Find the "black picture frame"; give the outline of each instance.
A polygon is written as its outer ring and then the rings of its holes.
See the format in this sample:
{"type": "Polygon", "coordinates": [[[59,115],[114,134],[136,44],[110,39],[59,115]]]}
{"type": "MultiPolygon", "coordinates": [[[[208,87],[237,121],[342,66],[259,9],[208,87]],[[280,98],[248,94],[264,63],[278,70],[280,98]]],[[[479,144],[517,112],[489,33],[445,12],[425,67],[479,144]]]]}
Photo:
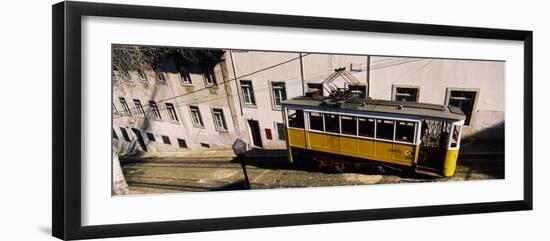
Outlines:
{"type": "Polygon", "coordinates": [[[531,210],[533,202],[532,183],[532,75],[533,31],[497,29],[408,23],[283,15],[160,7],[80,2],[63,2],[53,5],[53,42],[52,46],[53,78],[53,117],[52,121],[53,137],[52,228],[53,236],[63,239],[81,239],[222,230],[313,224],[421,217],[510,211],[531,210]],[[94,16],[220,23],[265,26],[293,27],[317,29],[358,31],[435,36],[443,36],[522,41],[524,45],[524,152],[523,156],[524,174],[523,199],[497,202],[471,203],[451,205],[439,205],[415,207],[374,209],[275,215],[271,215],[156,222],[141,222],[136,219],[136,223],[92,226],[81,226],[81,145],[82,141],[81,126],[81,20],[82,16],[94,16]]]}

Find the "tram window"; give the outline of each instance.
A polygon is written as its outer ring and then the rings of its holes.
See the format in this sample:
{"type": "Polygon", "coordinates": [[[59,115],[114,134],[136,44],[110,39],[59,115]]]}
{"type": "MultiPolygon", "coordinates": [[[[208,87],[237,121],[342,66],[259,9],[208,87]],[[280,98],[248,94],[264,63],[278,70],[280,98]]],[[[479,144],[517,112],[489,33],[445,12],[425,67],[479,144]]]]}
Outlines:
{"type": "Polygon", "coordinates": [[[325,126],[325,131],[328,132],[336,133],[340,133],[339,118],[339,116],[334,114],[324,114],[325,126]]]}
{"type": "Polygon", "coordinates": [[[358,123],[359,129],[358,131],[360,136],[370,137],[374,137],[374,126],[375,124],[374,119],[370,118],[360,118],[362,117],[358,118],[359,124],[358,123]]]}
{"type": "Polygon", "coordinates": [[[355,135],[357,134],[356,129],[357,131],[357,117],[349,116],[341,116],[341,124],[342,134],[355,135]]]}
{"type": "Polygon", "coordinates": [[[376,138],[382,139],[393,140],[394,125],[394,121],[390,120],[377,120],[376,133],[376,138]]]}
{"type": "Polygon", "coordinates": [[[321,113],[314,112],[310,112],[312,113],[309,113],[310,127],[312,130],[324,131],[323,126],[323,117],[321,113]]]}
{"type": "Polygon", "coordinates": [[[450,144],[451,149],[452,148],[456,148],[458,146],[459,140],[458,142],[459,138],[460,128],[462,126],[456,125],[454,125],[453,128],[450,144]]]}
{"type": "Polygon", "coordinates": [[[300,128],[304,128],[304,118],[303,111],[301,110],[290,110],[289,108],[288,113],[288,123],[289,127],[300,128]]]}
{"type": "Polygon", "coordinates": [[[398,141],[412,143],[414,142],[414,139],[415,123],[413,122],[397,121],[396,132],[396,139],[394,140],[398,141]]]}

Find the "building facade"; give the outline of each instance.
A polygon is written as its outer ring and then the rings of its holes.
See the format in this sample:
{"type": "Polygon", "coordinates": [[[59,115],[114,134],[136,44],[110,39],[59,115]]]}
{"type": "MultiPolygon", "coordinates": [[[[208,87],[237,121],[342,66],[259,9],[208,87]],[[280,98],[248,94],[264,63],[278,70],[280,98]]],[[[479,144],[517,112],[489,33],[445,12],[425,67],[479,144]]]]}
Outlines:
{"type": "MultiPolygon", "coordinates": [[[[333,73],[334,69],[342,67],[353,68],[352,74],[362,83],[358,86],[363,88],[366,93],[367,75],[361,68],[366,68],[367,56],[314,54],[260,51],[226,51],[226,63],[231,66],[230,77],[237,80],[244,119],[247,125],[249,134],[248,139],[253,147],[269,149],[286,149],[286,140],[280,103],[287,99],[302,95],[311,90],[318,90],[325,95],[329,94],[322,84],[323,80],[333,73]]],[[[337,79],[334,83],[344,88],[345,82],[341,79],[337,79]]]]}
{"type": "Polygon", "coordinates": [[[467,116],[462,134],[463,138],[471,137],[493,139],[504,139],[505,99],[505,68],[505,63],[500,61],[455,60],[447,59],[419,59],[407,58],[373,57],[373,66],[370,72],[371,80],[371,88],[370,95],[373,99],[404,100],[445,105],[459,106],[467,116]]]}
{"type": "Polygon", "coordinates": [[[127,71],[113,70],[112,82],[113,138],[120,153],[151,152],[165,152],[200,151],[216,149],[225,149],[232,144],[235,139],[246,134],[239,122],[237,99],[233,97],[237,89],[230,87],[222,57],[221,62],[208,67],[198,66],[186,66],[180,65],[173,61],[165,60],[159,68],[146,67],[127,71]]]}
{"type": "MultiPolygon", "coordinates": [[[[118,140],[119,149],[129,153],[137,151],[162,152],[200,151],[214,149],[229,149],[237,137],[249,144],[250,148],[275,149],[286,149],[286,139],[280,106],[282,101],[316,90],[326,97],[329,93],[327,86],[321,83],[337,69],[344,67],[360,84],[351,87],[359,92],[362,98],[409,101],[459,106],[467,116],[462,138],[504,139],[504,61],[486,61],[351,55],[316,54],[260,51],[224,50],[222,59],[210,68],[182,66],[168,60],[161,68],[130,71],[113,71],[113,137],[118,140]]],[[[350,88],[342,78],[333,81],[339,88],[350,88]]]]}

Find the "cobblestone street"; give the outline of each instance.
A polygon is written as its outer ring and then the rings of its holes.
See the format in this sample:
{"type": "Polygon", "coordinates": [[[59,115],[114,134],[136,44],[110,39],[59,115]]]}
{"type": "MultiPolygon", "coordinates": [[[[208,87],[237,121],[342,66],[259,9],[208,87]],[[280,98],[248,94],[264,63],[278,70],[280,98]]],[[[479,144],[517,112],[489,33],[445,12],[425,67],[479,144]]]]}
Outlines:
{"type": "MultiPolygon", "coordinates": [[[[455,175],[448,178],[439,178],[412,176],[397,174],[385,174],[337,173],[312,167],[290,165],[285,158],[275,157],[273,158],[264,158],[246,166],[251,189],[264,189],[355,185],[426,182],[445,181],[481,180],[503,178],[504,169],[502,157],[460,157],[455,175]]],[[[170,159],[164,158],[162,159],[142,159],[122,160],[124,174],[129,186],[131,194],[203,191],[238,190],[246,189],[245,181],[242,167],[240,163],[229,160],[204,160],[170,159]]]]}

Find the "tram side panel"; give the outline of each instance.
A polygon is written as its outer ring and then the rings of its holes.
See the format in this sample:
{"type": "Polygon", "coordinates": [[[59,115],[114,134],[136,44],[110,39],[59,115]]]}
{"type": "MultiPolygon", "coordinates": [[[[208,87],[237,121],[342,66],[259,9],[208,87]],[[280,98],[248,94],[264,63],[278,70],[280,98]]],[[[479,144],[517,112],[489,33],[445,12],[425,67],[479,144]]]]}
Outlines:
{"type": "MultiPolygon", "coordinates": [[[[316,130],[310,130],[310,119],[305,116],[310,112],[302,110],[287,110],[285,107],[285,122],[288,123],[289,119],[287,117],[292,115],[294,121],[287,129],[287,139],[289,151],[289,159],[292,163],[292,149],[297,148],[340,155],[344,158],[346,156],[395,164],[413,167],[411,166],[430,164],[427,166],[438,170],[445,176],[450,176],[454,175],[458,154],[461,132],[463,121],[437,120],[442,124],[440,130],[446,130],[446,133],[435,133],[441,140],[434,140],[440,143],[441,157],[432,153],[419,161],[419,153],[421,148],[426,148],[420,146],[421,140],[425,133],[421,129],[421,122],[412,120],[392,120],[385,118],[365,117],[365,120],[369,118],[379,123],[394,123],[400,127],[404,127],[409,126],[409,132],[403,132],[398,136],[396,130],[397,126],[394,126],[393,136],[388,136],[386,132],[382,139],[387,139],[389,140],[374,139],[361,137],[361,133],[357,132],[357,136],[352,136],[344,135],[338,132],[343,132],[340,127],[337,132],[333,133],[335,129],[322,131],[316,130]],[[448,128],[449,124],[452,128],[452,135],[450,135],[448,128]],[[411,127],[414,127],[414,138],[410,135],[412,130],[411,127]],[[443,144],[445,141],[447,145],[443,144]]],[[[374,137],[374,132],[378,132],[376,130],[370,134],[374,137]]],[[[319,127],[319,122],[317,122],[317,130],[319,127]]],[[[325,129],[324,123],[322,128],[325,129]]]]}
{"type": "Polygon", "coordinates": [[[457,162],[458,156],[458,150],[447,150],[445,159],[443,167],[443,173],[445,177],[453,176],[456,169],[457,162]]]}
{"type": "Polygon", "coordinates": [[[414,162],[414,159],[416,155],[417,151],[417,149],[415,145],[411,144],[404,144],[394,143],[393,146],[393,156],[392,158],[397,161],[408,163],[414,162]]]}
{"type": "Polygon", "coordinates": [[[289,146],[293,147],[297,147],[306,149],[305,132],[304,130],[287,128],[287,133],[289,144],[289,146]]]}
{"type": "Polygon", "coordinates": [[[325,148],[329,151],[336,152],[337,154],[341,154],[341,138],[338,136],[328,134],[324,134],[325,146],[325,148]]]}
{"type": "MultiPolygon", "coordinates": [[[[414,157],[416,154],[417,148],[413,145],[400,144],[388,142],[378,141],[368,139],[356,138],[327,134],[305,131],[307,137],[306,140],[301,136],[294,135],[292,138],[296,138],[296,140],[291,140],[290,143],[301,143],[305,141],[306,145],[305,149],[352,157],[396,164],[408,166],[412,166],[414,163],[414,157]]],[[[299,147],[291,144],[291,147],[299,147]]]]}
{"type": "Polygon", "coordinates": [[[458,158],[458,154],[460,147],[461,135],[463,124],[464,126],[464,120],[452,123],[452,128],[451,132],[449,136],[447,150],[445,157],[443,168],[443,174],[448,177],[449,176],[453,176],[456,169],[457,162],[458,158]]]}
{"type": "Polygon", "coordinates": [[[357,138],[343,137],[340,139],[341,145],[341,152],[344,154],[353,154],[358,152],[358,146],[357,148],[358,142],[357,138]]]}
{"type": "Polygon", "coordinates": [[[371,157],[375,155],[375,148],[374,141],[366,139],[356,139],[357,141],[357,153],[360,155],[367,156],[371,156],[371,157]]]}

